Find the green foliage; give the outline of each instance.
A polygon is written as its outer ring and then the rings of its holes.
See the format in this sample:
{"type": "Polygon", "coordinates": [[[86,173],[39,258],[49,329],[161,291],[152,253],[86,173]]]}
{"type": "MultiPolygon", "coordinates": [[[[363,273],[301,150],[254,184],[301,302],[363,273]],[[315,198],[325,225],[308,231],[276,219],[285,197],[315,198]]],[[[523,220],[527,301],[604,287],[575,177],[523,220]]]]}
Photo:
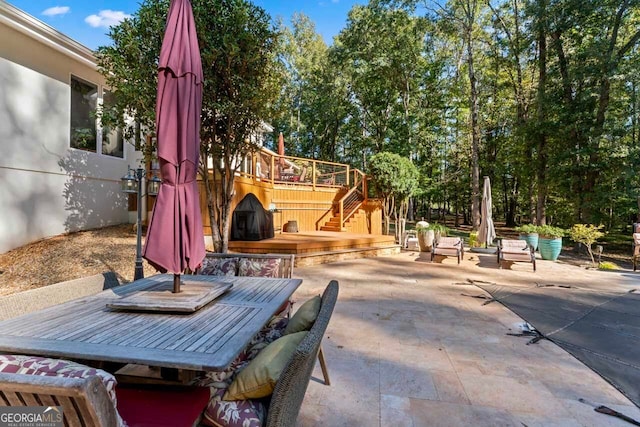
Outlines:
{"type": "Polygon", "coordinates": [[[612,262],[606,261],[599,263],[598,268],[601,270],[619,270],[620,268],[618,265],[612,262]]]}
{"type": "MultiPolygon", "coordinates": [[[[255,6],[247,0],[191,0],[196,25],[204,75],[201,123],[201,154],[204,159],[212,158],[222,180],[221,186],[206,185],[210,204],[217,207],[209,211],[214,242],[221,245],[221,251],[227,251],[231,202],[235,173],[241,162],[235,161],[257,148],[255,138],[250,138],[265,117],[279,90],[279,68],[276,59],[279,34],[272,28],[269,17],[262,8],[255,6]],[[212,189],[220,193],[214,197],[212,189]]],[[[129,138],[134,135],[135,126],[124,121],[125,116],[130,117],[150,133],[155,127],[155,108],[157,88],[157,66],[170,0],[144,0],[135,14],[108,31],[114,45],[100,47],[97,51],[98,65],[113,93],[116,102],[102,111],[102,119],[111,128],[120,127],[125,129],[125,136],[129,138]]],[[[146,147],[145,152],[150,153],[154,147],[146,147]]]]}
{"type": "Polygon", "coordinates": [[[406,199],[412,196],[418,188],[418,170],[409,159],[402,157],[397,154],[387,152],[383,152],[372,156],[369,160],[369,168],[368,172],[371,177],[371,184],[376,192],[383,197],[393,197],[397,199],[406,199]]]}
{"type": "MultiPolygon", "coordinates": [[[[369,160],[369,174],[371,178],[370,184],[374,191],[378,193],[383,199],[386,232],[388,233],[389,229],[390,218],[393,213],[397,224],[404,224],[408,208],[408,200],[416,191],[418,187],[418,170],[409,159],[405,158],[393,153],[383,152],[372,156],[369,160]]],[[[396,228],[396,237],[399,239],[404,230],[396,228]]]]}
{"type": "Polygon", "coordinates": [[[278,102],[283,108],[277,126],[289,130],[297,153],[363,165],[371,154],[387,150],[412,159],[420,171],[420,191],[414,195],[417,211],[425,214],[431,206],[446,206],[469,221],[471,200],[478,195],[471,187],[476,175],[471,168],[476,162],[471,140],[478,149],[479,176],[491,177],[494,206],[510,226],[520,217],[525,222],[551,222],[567,228],[575,222],[603,223],[608,230],[627,224],[637,215],[640,192],[640,120],[640,75],[637,64],[640,59],[640,5],[636,2],[481,2],[466,0],[442,2],[433,8],[418,0],[380,0],[352,8],[346,25],[330,48],[321,44],[311,22],[301,20],[286,47],[287,82],[278,102]],[[471,127],[469,118],[477,112],[479,130],[471,127]]]}
{"type": "Polygon", "coordinates": [[[590,224],[574,224],[570,230],[569,229],[569,234],[572,240],[578,243],[581,243],[585,245],[590,256],[593,264],[595,264],[592,249],[592,245],[600,238],[604,236],[604,233],[600,231],[604,226],[603,225],[597,226],[590,224]]]}
{"type": "Polygon", "coordinates": [[[566,234],[566,230],[562,229],[563,228],[547,225],[539,226],[537,228],[540,237],[553,239],[558,238],[564,237],[566,234]]]}
{"type": "Polygon", "coordinates": [[[533,224],[523,224],[523,225],[515,227],[515,231],[517,231],[523,234],[531,234],[538,233],[538,231],[539,227],[533,224]]]}
{"type": "Polygon", "coordinates": [[[600,231],[604,227],[603,225],[597,226],[590,224],[574,224],[569,231],[569,235],[572,240],[576,242],[581,243],[589,247],[595,243],[598,239],[604,236],[604,233],[600,231]]]}
{"type": "Polygon", "coordinates": [[[450,232],[449,228],[442,224],[437,223],[433,223],[428,226],[428,229],[432,230],[436,233],[438,233],[443,236],[445,236],[450,232]]]}
{"type": "Polygon", "coordinates": [[[478,240],[478,234],[479,233],[471,231],[469,235],[469,246],[472,247],[481,247],[481,243],[478,240]]]}

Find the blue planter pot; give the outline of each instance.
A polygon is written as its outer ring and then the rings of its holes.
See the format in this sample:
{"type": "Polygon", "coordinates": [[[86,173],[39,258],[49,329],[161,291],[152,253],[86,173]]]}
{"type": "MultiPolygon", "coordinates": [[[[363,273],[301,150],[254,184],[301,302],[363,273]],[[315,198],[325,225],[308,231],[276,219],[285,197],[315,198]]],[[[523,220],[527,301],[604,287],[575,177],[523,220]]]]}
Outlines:
{"type": "Polygon", "coordinates": [[[534,251],[536,251],[538,247],[539,237],[540,236],[536,233],[530,233],[526,234],[520,234],[519,237],[520,240],[525,240],[529,246],[533,248],[534,251]]]}
{"type": "Polygon", "coordinates": [[[539,238],[539,251],[541,255],[542,259],[556,261],[561,251],[562,247],[562,238],[554,238],[550,239],[544,238],[539,238]]]}

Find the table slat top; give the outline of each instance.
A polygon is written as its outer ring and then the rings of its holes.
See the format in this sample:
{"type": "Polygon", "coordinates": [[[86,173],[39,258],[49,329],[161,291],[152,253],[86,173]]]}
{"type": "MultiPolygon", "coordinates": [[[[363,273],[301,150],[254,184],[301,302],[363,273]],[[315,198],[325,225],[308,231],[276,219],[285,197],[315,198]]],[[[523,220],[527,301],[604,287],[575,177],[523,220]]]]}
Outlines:
{"type": "Polygon", "coordinates": [[[233,286],[230,291],[194,313],[174,313],[136,312],[110,309],[105,304],[152,286],[163,280],[170,280],[171,275],[158,275],[110,290],[0,322],[0,351],[48,356],[130,363],[195,370],[215,370],[225,368],[269,320],[276,311],[293,293],[301,283],[301,279],[280,279],[252,277],[189,276],[205,283],[232,282],[233,286]]]}

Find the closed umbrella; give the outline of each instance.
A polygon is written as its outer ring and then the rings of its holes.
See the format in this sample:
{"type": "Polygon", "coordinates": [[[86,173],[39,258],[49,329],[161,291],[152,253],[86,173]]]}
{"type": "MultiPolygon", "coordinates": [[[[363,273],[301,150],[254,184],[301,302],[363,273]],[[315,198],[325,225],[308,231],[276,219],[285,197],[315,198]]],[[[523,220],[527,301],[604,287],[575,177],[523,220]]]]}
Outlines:
{"type": "Polygon", "coordinates": [[[279,160],[280,166],[283,167],[285,166],[285,161],[284,157],[285,153],[284,138],[282,132],[279,133],[278,142],[278,155],[281,156],[279,160]]]}
{"type": "Polygon", "coordinates": [[[174,273],[173,293],[180,292],[180,276],[186,268],[193,270],[200,266],[205,256],[204,239],[197,180],[196,181],[199,158],[200,134],[200,122],[203,74],[194,18],[189,0],[171,0],[158,66],[158,84],[156,109],[157,145],[162,181],[149,225],[143,255],[158,271],[174,273]]]}
{"type": "Polygon", "coordinates": [[[478,233],[478,241],[484,243],[486,247],[492,243],[496,236],[494,225],[492,219],[492,204],[491,191],[490,178],[485,175],[481,205],[481,221],[478,233]]]}

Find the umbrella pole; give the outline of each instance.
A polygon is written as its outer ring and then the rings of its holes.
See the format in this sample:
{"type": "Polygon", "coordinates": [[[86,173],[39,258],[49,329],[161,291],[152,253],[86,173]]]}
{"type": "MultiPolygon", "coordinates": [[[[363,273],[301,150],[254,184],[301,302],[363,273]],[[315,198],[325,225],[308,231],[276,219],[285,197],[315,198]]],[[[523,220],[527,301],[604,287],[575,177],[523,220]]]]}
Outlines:
{"type": "Polygon", "coordinates": [[[173,293],[180,293],[180,274],[174,274],[173,281],[173,293]]]}

